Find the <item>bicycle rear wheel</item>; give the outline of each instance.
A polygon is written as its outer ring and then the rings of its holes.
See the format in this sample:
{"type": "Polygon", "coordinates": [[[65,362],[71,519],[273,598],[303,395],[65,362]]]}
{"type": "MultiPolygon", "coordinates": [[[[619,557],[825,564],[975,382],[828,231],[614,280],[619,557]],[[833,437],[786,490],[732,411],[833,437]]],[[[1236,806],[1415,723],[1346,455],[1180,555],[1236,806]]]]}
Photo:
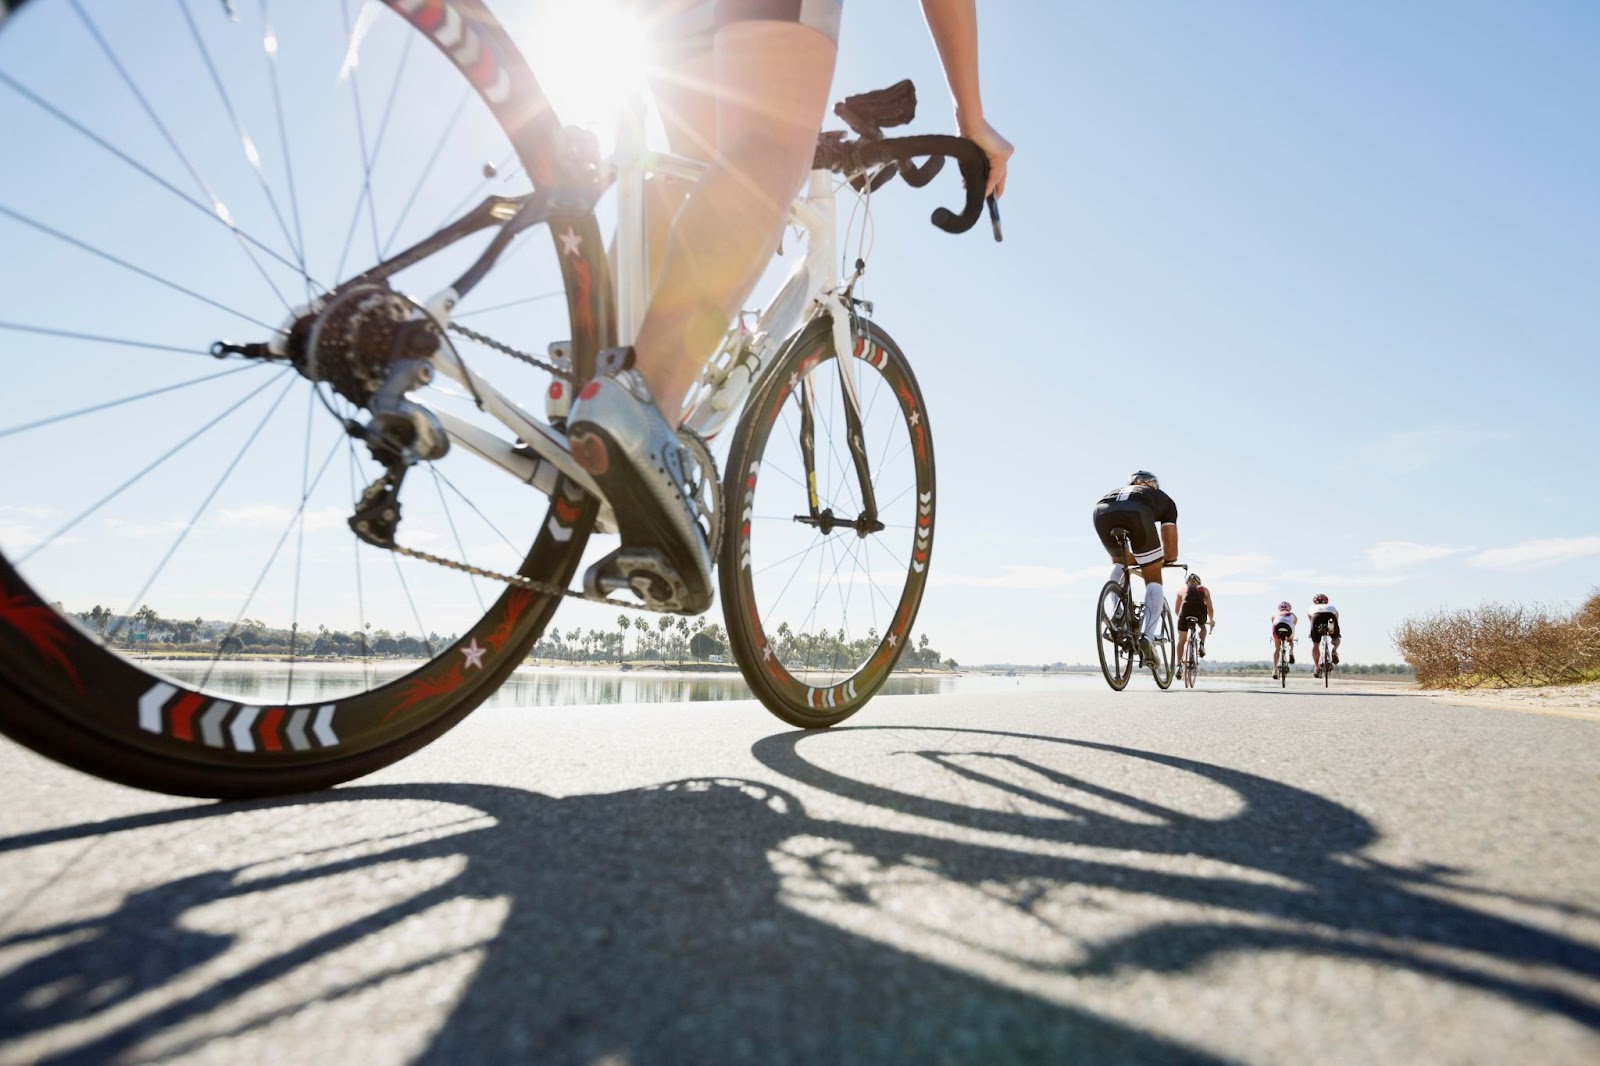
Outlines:
{"type": "MultiPolygon", "coordinates": [[[[519,197],[563,184],[564,133],[516,48],[479,1],[282,5],[148,5],[30,0],[0,25],[0,97],[7,119],[8,161],[0,174],[0,284],[11,299],[0,330],[27,357],[11,359],[0,419],[0,730],[56,759],[111,780],[182,795],[247,796],[320,788],[387,765],[438,736],[496,689],[545,627],[560,598],[404,557],[355,538],[346,524],[358,495],[385,470],[346,432],[388,365],[395,326],[423,298],[454,284],[500,232],[519,197]],[[407,253],[493,196],[507,198],[474,233],[407,253]],[[365,274],[373,287],[344,300],[349,279],[365,274]]],[[[565,586],[592,527],[596,503],[553,476],[524,488],[459,448],[409,471],[398,540],[448,557],[565,586]]],[[[521,231],[454,315],[527,348],[568,339],[580,368],[610,339],[612,317],[603,243],[587,209],[521,231]]],[[[429,401],[514,443],[462,390],[431,390],[429,401]]],[[[530,397],[551,387],[548,373],[493,367],[496,383],[530,397]]],[[[462,362],[484,374],[490,349],[460,347],[462,362]]]]}
{"type": "Polygon", "coordinates": [[[774,715],[801,728],[829,727],[856,712],[882,686],[912,642],[912,629],[926,585],[935,518],[934,452],[925,407],[907,359],[892,340],[872,322],[862,322],[851,362],[858,405],[849,405],[827,319],[811,322],[788,344],[747,406],[733,437],[726,476],[720,588],[732,651],[752,689],[774,715]]]}
{"type": "Polygon", "coordinates": [[[1119,691],[1125,688],[1131,676],[1136,644],[1131,596],[1121,582],[1109,581],[1103,586],[1098,599],[1096,613],[1096,642],[1103,675],[1112,689],[1119,691]]]}
{"type": "Polygon", "coordinates": [[[1186,643],[1182,659],[1182,679],[1186,688],[1194,688],[1197,668],[1195,652],[1195,644],[1196,640],[1195,631],[1191,631],[1186,643]]]}
{"type": "Polygon", "coordinates": [[[1169,605],[1163,603],[1162,614],[1158,625],[1156,638],[1152,642],[1156,655],[1155,660],[1149,665],[1158,687],[1164,690],[1170,687],[1175,676],[1174,643],[1174,620],[1169,605]]]}

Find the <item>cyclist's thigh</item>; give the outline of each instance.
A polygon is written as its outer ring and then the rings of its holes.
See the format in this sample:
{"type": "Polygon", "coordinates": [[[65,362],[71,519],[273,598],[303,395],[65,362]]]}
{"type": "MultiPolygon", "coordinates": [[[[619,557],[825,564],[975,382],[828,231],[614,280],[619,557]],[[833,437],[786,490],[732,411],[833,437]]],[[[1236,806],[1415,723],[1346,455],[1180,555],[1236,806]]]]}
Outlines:
{"type": "Polygon", "coordinates": [[[800,173],[809,168],[831,89],[837,46],[830,37],[797,21],[733,21],[719,28],[715,42],[718,144],[726,151],[751,142],[772,146],[799,160],[800,173]]]}

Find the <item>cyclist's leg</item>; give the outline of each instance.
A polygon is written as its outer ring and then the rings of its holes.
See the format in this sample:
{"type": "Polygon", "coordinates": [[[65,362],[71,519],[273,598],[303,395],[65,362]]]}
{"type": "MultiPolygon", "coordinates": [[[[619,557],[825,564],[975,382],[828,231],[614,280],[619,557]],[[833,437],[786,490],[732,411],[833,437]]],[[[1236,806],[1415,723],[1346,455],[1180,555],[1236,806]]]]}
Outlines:
{"type": "Polygon", "coordinates": [[[835,42],[820,31],[795,22],[747,21],[720,28],[714,45],[716,153],[708,172],[688,194],[671,228],[652,299],[635,343],[636,364],[664,414],[674,423],[683,399],[777,247],[788,207],[809,169],[828,98],[836,52],[835,42]]]}
{"type": "MultiPolygon", "coordinates": [[[[590,568],[584,583],[591,592],[630,587],[654,606],[687,614],[699,613],[712,601],[710,554],[676,434],[681,402],[777,246],[787,208],[810,165],[829,90],[836,47],[831,36],[796,22],[739,21],[718,29],[713,47],[717,151],[706,174],[690,191],[673,221],[648,309],[634,344],[634,362],[586,385],[570,415],[572,453],[594,477],[615,511],[623,546],[590,568]]],[[[680,111],[680,138],[706,140],[703,106],[698,118],[680,111]]]]}

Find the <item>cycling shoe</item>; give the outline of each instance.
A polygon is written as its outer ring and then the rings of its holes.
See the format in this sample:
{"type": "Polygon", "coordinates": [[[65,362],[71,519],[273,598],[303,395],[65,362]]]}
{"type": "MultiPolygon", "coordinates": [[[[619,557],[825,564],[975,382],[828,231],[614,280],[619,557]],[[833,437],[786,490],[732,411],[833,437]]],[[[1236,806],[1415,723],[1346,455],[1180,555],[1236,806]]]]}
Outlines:
{"type": "Polygon", "coordinates": [[[692,615],[704,612],[712,602],[711,558],[683,451],[675,433],[656,406],[642,376],[630,367],[586,383],[572,407],[568,419],[569,448],[575,459],[592,476],[615,513],[623,545],[589,568],[584,579],[586,593],[604,596],[615,590],[630,589],[648,606],[675,613],[692,615]]]}

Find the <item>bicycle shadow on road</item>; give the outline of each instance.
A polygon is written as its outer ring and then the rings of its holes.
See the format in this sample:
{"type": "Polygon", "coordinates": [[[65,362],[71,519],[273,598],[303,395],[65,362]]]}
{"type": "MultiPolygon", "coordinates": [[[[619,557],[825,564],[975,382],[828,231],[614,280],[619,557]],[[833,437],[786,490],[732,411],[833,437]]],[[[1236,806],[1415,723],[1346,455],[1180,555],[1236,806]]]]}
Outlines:
{"type": "Polygon", "coordinates": [[[413,1049],[389,1059],[377,1035],[362,1061],[596,1063],[1163,1062],[1209,1064],[1223,1059],[933,962],[822,923],[788,906],[771,855],[818,828],[792,796],[765,783],[693,779],[659,787],[560,799],[502,787],[474,785],[363,786],[281,801],[207,805],[0,839],[0,854],[89,841],[105,861],[134,861],[114,840],[126,833],[127,848],[176,854],[178,841],[215,840],[212,867],[154,877],[108,912],[7,934],[0,951],[58,944],[0,977],[0,1033],[38,1063],[173,1056],[225,1047],[245,1061],[259,1044],[284,1057],[347,1055],[364,1047],[363,1027],[376,1034],[444,1000],[413,1049]],[[278,1026],[341,1002],[351,1006],[325,1027],[334,1047],[273,1044],[278,1026]],[[376,887],[431,868],[437,875],[386,893],[376,887]],[[265,942],[250,928],[272,914],[278,939],[265,942]],[[262,829],[280,834],[278,844],[263,846],[262,829]]]}
{"type": "Polygon", "coordinates": [[[1600,1011],[1570,986],[1600,973],[1595,946],[1430,894],[1453,886],[1449,869],[1386,867],[1361,856],[1378,836],[1369,820],[1320,796],[1247,772],[1116,746],[996,731],[867,727],[771,736],[752,748],[758,761],[790,782],[878,810],[866,823],[811,816],[792,792],[758,780],[704,779],[563,799],[500,786],[439,784],[360,786],[278,801],[192,807],[0,839],[0,854],[92,843],[98,864],[123,864],[133,885],[105,914],[94,895],[69,917],[0,935],[0,952],[39,951],[0,977],[0,1031],[37,1062],[98,1061],[227,1049],[241,1060],[309,1027],[299,1019],[327,1011],[322,1045],[289,1044],[295,1055],[431,1062],[976,1062],[1213,1063],[1234,1057],[1142,1027],[1140,1002],[1121,1020],[1086,997],[1101,978],[1202,975],[1213,958],[1282,950],[1380,963],[1600,1028],[1600,1011]],[[1104,783],[1082,760],[1189,775],[1234,798],[1227,807],[1187,812],[1156,789],[1104,783]],[[835,744],[923,766],[935,777],[878,773],[868,760],[832,764],[820,747],[835,744]],[[391,1030],[411,1034],[401,1054],[382,1038],[391,1030]]]}
{"type": "MultiPolygon", "coordinates": [[[[1347,807],[1305,790],[1244,771],[1110,744],[982,729],[846,726],[823,733],[796,732],[765,738],[752,748],[759,762],[791,781],[875,808],[984,834],[1083,847],[1084,857],[1063,858],[973,841],[930,848],[927,839],[855,828],[848,836],[854,847],[877,863],[896,863],[905,853],[934,858],[940,876],[967,885],[1067,885],[1191,906],[1197,912],[1227,911],[1226,920],[1187,920],[1180,914],[1087,944],[1058,971],[1077,978],[1131,972],[1194,972],[1229,953],[1282,950],[1367,961],[1466,986],[1600,1030],[1600,947],[1441,896],[1470,897],[1597,923],[1600,910],[1490,890],[1466,882],[1461,871],[1428,862],[1401,868],[1363,854],[1379,839],[1373,823],[1347,807]],[[853,737],[875,733],[889,739],[880,758],[895,754],[936,764],[959,788],[910,793],[835,769],[801,751],[808,745],[858,746],[853,737]],[[1199,813],[1108,783],[1106,758],[1203,781],[1236,799],[1227,811],[1199,813]],[[1098,764],[1099,775],[1076,773],[1074,762],[1098,764]],[[1042,759],[1040,749],[1068,754],[1042,759]]],[[[1031,906],[1030,892],[1013,894],[1019,907],[1031,906]]]]}

